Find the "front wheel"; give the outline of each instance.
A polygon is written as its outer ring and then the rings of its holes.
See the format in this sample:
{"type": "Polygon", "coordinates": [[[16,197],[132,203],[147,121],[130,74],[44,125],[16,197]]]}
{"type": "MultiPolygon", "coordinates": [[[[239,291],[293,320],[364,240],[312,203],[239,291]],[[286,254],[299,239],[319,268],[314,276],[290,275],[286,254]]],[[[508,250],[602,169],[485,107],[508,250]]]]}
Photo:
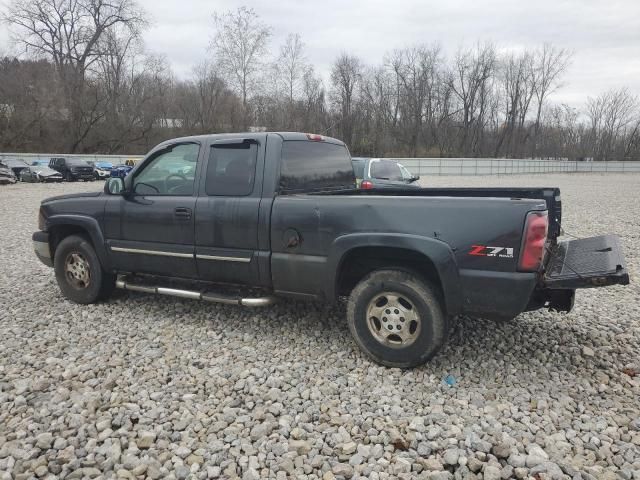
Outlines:
{"type": "Polygon", "coordinates": [[[418,276],[402,270],[385,269],[372,272],[356,285],[350,296],[347,309],[347,319],[350,330],[359,347],[376,362],[389,367],[410,368],[424,363],[434,356],[445,342],[447,327],[447,320],[439,298],[434,288],[418,276]]]}
{"type": "Polygon", "coordinates": [[[57,247],[54,258],[54,268],[57,282],[63,295],[74,302],[82,304],[88,304],[109,297],[115,286],[115,276],[104,271],[92,245],[87,238],[77,235],[72,235],[63,239],[57,247]]]}

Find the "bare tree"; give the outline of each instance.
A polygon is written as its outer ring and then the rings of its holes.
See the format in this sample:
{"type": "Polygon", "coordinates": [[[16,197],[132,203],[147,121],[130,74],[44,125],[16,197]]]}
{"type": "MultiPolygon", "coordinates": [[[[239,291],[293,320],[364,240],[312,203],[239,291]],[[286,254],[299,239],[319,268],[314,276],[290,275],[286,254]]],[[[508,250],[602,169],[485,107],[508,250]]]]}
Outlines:
{"type": "Polygon", "coordinates": [[[240,7],[234,12],[230,11],[222,14],[214,14],[213,18],[215,24],[216,32],[211,43],[211,47],[221,70],[226,76],[228,82],[240,94],[244,111],[244,127],[248,128],[248,97],[255,90],[257,77],[262,66],[271,32],[271,28],[261,22],[258,15],[251,9],[240,7]]]}
{"type": "Polygon", "coordinates": [[[482,137],[487,107],[488,94],[491,87],[490,83],[495,71],[497,59],[494,46],[490,44],[476,46],[473,50],[459,50],[456,54],[453,61],[453,68],[449,80],[451,89],[459,104],[460,122],[459,149],[462,154],[478,154],[478,145],[482,137]]]}
{"type": "Polygon", "coordinates": [[[618,148],[621,140],[629,134],[632,136],[637,135],[637,126],[634,126],[634,122],[637,118],[639,105],[638,98],[630,93],[626,88],[611,90],[595,98],[589,98],[587,102],[587,114],[590,124],[591,147],[596,159],[605,160],[611,160],[615,157],[622,159],[626,149],[618,148]]]}
{"type": "Polygon", "coordinates": [[[337,59],[332,66],[331,75],[331,80],[334,90],[334,100],[339,110],[342,136],[343,141],[350,143],[352,140],[354,128],[353,108],[355,103],[356,85],[359,83],[363,66],[359,58],[343,53],[337,59]]]}
{"type": "Polygon", "coordinates": [[[566,70],[571,60],[571,54],[568,50],[554,47],[552,44],[545,43],[541,49],[535,53],[533,69],[533,78],[534,92],[537,103],[536,115],[532,145],[531,157],[535,157],[537,153],[537,145],[543,108],[544,103],[548,96],[560,86],[560,79],[562,75],[566,70]]]}
{"type": "Polygon", "coordinates": [[[144,23],[142,11],[138,7],[134,0],[114,0],[107,2],[100,0],[13,0],[4,16],[5,21],[11,25],[14,40],[23,46],[27,52],[37,57],[45,58],[53,62],[64,90],[71,128],[70,151],[76,151],[93,127],[101,118],[99,104],[103,100],[97,90],[91,87],[91,83],[87,77],[87,71],[100,55],[100,41],[111,30],[120,26],[136,33],[144,23]]]}
{"type": "Polygon", "coordinates": [[[439,76],[438,69],[441,61],[439,45],[428,46],[420,45],[413,47],[394,51],[391,56],[389,62],[391,68],[395,74],[398,82],[398,106],[400,118],[405,127],[408,137],[408,142],[411,154],[416,157],[420,140],[423,135],[423,124],[431,128],[435,123],[435,86],[439,76]]]}
{"type": "Polygon", "coordinates": [[[290,34],[287,38],[284,45],[281,46],[280,53],[277,63],[278,68],[284,80],[289,101],[292,104],[299,91],[303,76],[308,67],[304,50],[304,45],[299,34],[290,34]]]}
{"type": "Polygon", "coordinates": [[[504,147],[505,156],[512,158],[520,154],[522,144],[521,140],[524,125],[534,93],[534,79],[532,69],[532,56],[529,51],[518,55],[511,53],[500,60],[499,79],[503,97],[504,121],[495,147],[494,156],[498,156],[504,147]]]}

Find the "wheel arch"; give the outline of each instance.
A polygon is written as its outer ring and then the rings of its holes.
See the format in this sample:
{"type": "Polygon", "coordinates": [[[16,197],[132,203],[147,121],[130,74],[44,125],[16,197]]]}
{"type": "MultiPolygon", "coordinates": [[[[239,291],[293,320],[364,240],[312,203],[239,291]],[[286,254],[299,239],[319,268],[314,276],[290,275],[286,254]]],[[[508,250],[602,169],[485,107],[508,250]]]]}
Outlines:
{"type": "Polygon", "coordinates": [[[98,222],[95,218],[80,215],[57,215],[47,218],[47,229],[52,257],[54,257],[56,248],[63,239],[71,235],[81,235],[86,236],[91,243],[102,266],[105,270],[109,270],[110,266],[104,245],[105,245],[104,238],[98,222]]]}
{"type": "Polygon", "coordinates": [[[347,294],[366,275],[381,268],[395,268],[410,271],[423,277],[439,289],[448,315],[457,315],[462,311],[461,297],[461,283],[459,278],[457,265],[453,252],[446,243],[432,238],[402,234],[353,234],[337,238],[332,247],[329,261],[330,265],[329,270],[333,276],[327,283],[332,290],[324,293],[331,299],[347,294]]]}

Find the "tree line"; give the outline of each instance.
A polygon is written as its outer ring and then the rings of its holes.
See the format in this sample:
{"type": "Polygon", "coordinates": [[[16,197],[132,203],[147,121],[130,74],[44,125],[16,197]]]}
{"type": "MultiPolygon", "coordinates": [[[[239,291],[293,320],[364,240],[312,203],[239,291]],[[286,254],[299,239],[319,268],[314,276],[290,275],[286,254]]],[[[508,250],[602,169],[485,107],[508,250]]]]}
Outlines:
{"type": "Polygon", "coordinates": [[[335,58],[326,83],[306,55],[306,46],[300,34],[291,33],[280,47],[272,48],[272,29],[250,8],[212,14],[210,48],[187,78],[176,78],[164,57],[146,52],[141,37],[147,25],[144,12],[134,0],[12,0],[1,14],[21,55],[0,58],[0,149],[4,151],[31,151],[105,153],[143,153],[162,140],[183,135],[253,130],[306,131],[334,136],[347,142],[353,154],[371,156],[524,157],[611,160],[640,159],[640,101],[623,86],[586,99],[581,109],[552,101],[571,62],[571,51],[548,44],[525,51],[502,53],[491,42],[460,49],[448,56],[438,44],[418,44],[389,51],[374,66],[345,51],[335,58]]]}

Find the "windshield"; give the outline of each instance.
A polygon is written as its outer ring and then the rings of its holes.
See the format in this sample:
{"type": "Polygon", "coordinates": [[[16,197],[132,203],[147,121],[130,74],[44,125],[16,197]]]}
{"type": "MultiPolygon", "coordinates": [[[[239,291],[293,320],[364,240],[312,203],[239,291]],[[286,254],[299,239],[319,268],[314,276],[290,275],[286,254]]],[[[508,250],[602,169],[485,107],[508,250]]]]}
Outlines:
{"type": "Polygon", "coordinates": [[[67,159],[66,161],[67,165],[72,166],[90,166],[86,161],[79,159],[75,159],[71,158],[73,159],[67,159]]]}
{"type": "Polygon", "coordinates": [[[397,164],[401,171],[404,180],[410,180],[414,178],[414,176],[406,167],[399,163],[397,164]]]}
{"type": "Polygon", "coordinates": [[[9,159],[5,160],[5,162],[7,165],[14,166],[28,166],[24,161],[15,159],[9,159]]]}

